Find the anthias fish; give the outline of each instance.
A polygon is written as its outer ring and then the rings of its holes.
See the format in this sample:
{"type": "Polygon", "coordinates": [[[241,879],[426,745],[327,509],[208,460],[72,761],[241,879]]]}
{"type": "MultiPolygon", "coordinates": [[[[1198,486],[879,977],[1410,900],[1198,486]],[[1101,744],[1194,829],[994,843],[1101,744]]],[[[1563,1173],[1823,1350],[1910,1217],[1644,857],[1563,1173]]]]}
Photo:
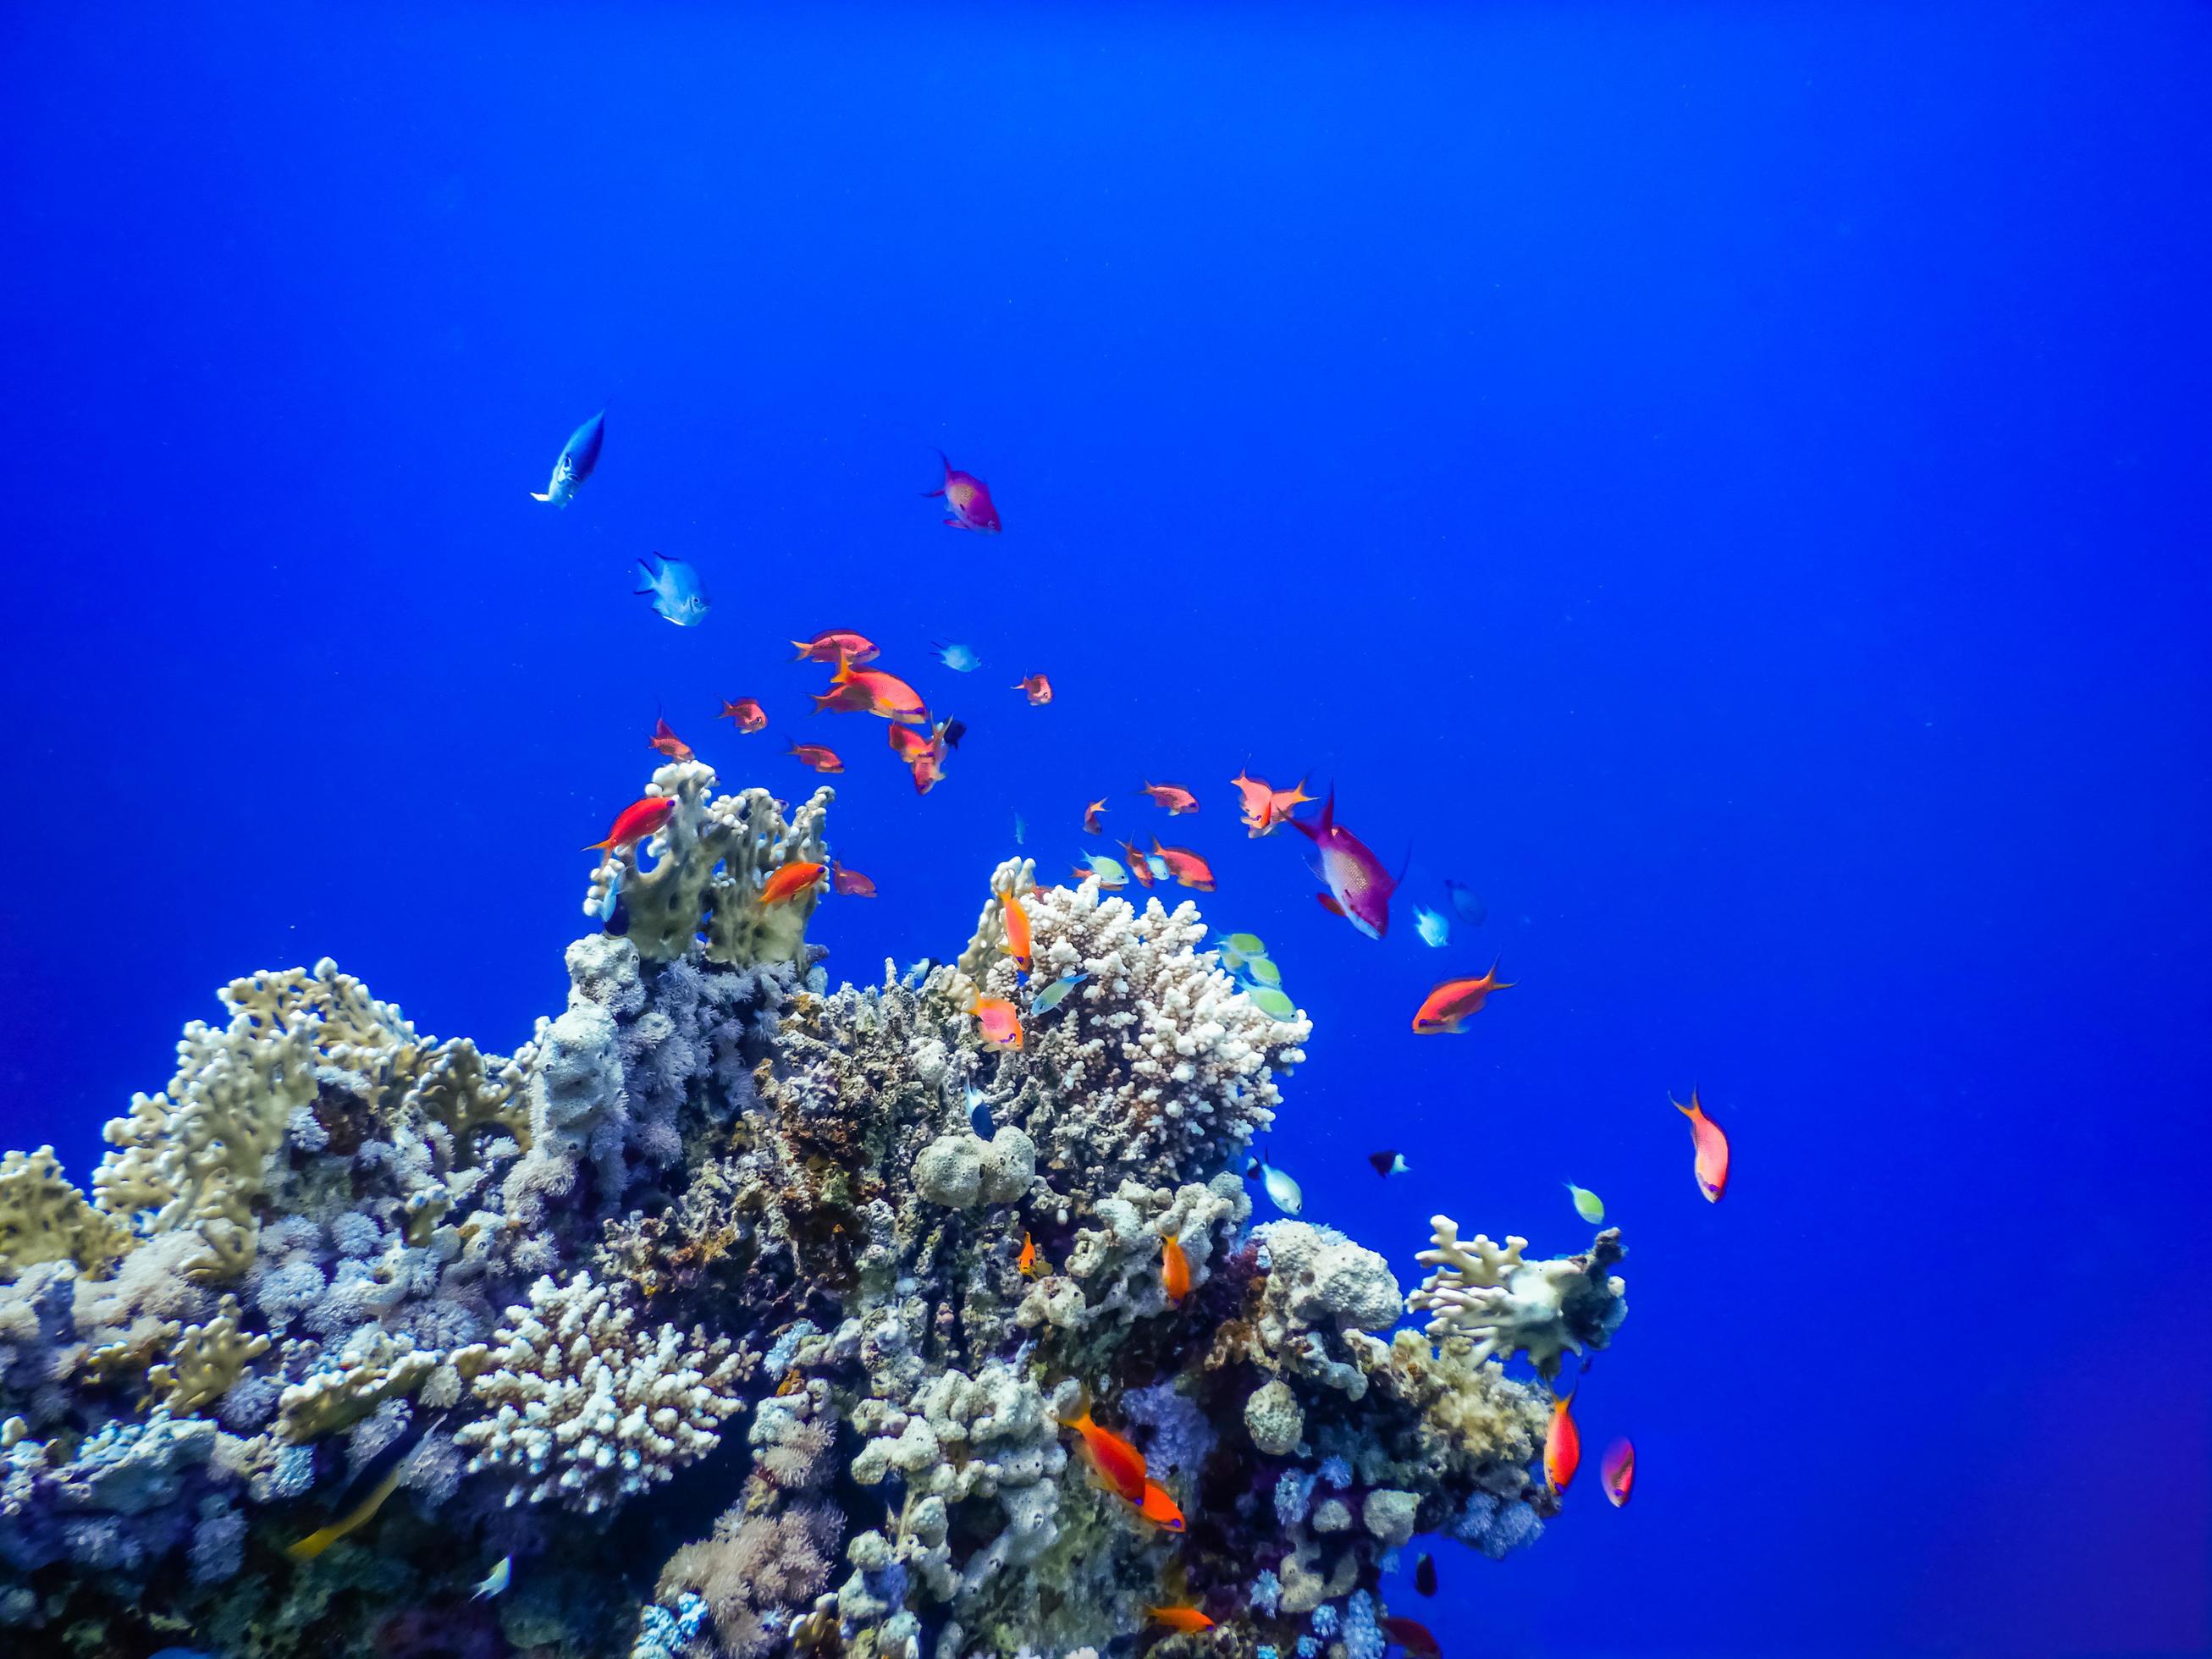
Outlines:
{"type": "Polygon", "coordinates": [[[1410,1659],[1441,1659],[1441,1650],[1437,1639],[1425,1626],[1412,1619],[1396,1616],[1377,1617],[1376,1624],[1387,1640],[1402,1648],[1410,1659]]]}
{"type": "Polygon", "coordinates": [[[982,533],[997,533],[1002,529],[1000,519],[987,485],[981,479],[954,467],[940,449],[939,455],[944,470],[944,482],[939,489],[924,493],[927,498],[943,497],[951,515],[944,520],[945,526],[982,533]]]}
{"type": "Polygon", "coordinates": [[[1086,1401],[1074,1418],[1063,1420],[1063,1425],[1081,1437],[1087,1462],[1103,1486],[1133,1504],[1142,1504],[1146,1478],[1146,1467],[1143,1454],[1129,1441],[1095,1423],[1086,1401]]]}
{"type": "Polygon", "coordinates": [[[1171,784],[1154,784],[1148,781],[1139,791],[1173,816],[1198,811],[1200,804],[1193,793],[1185,787],[1171,784]]]}
{"type": "Polygon", "coordinates": [[[1146,1614],[1152,1620],[1181,1633],[1198,1633],[1213,1627],[1215,1621],[1197,1607],[1185,1605],[1147,1607],[1146,1614]]]}
{"type": "Polygon", "coordinates": [[[1024,691],[1030,706],[1042,706],[1052,702],[1054,693],[1049,679],[1044,673],[1039,672],[1024,676],[1013,688],[1024,691]]]}
{"type": "Polygon", "coordinates": [[[1033,1239],[1028,1231],[1024,1231],[1020,1252],[1016,1263],[1018,1271],[1025,1276],[1035,1277],[1037,1268],[1037,1255],[1033,1239]]]}
{"type": "Polygon", "coordinates": [[[1496,980],[1496,963],[1492,969],[1480,977],[1462,977],[1444,981],[1432,988],[1413,1017],[1411,1028],[1416,1034],[1456,1034],[1463,1031],[1466,1021],[1486,1006],[1487,995],[1497,990],[1513,988],[1511,984],[1496,980]]]}
{"type": "Polygon", "coordinates": [[[621,811],[605,838],[582,849],[617,853],[633,848],[641,842],[658,832],[673,814],[677,804],[673,797],[652,797],[637,800],[621,811]]]}
{"type": "Polygon", "coordinates": [[[1699,1190],[1709,1201],[1717,1202],[1723,1196],[1729,1179],[1730,1146],[1723,1131],[1704,1113],[1694,1085],[1690,1103],[1670,1102],[1689,1119],[1693,1138],[1694,1161],[1693,1172],[1699,1190]]]}
{"type": "Polygon", "coordinates": [[[833,858],[830,865],[833,893],[844,896],[878,897],[877,887],[871,878],[860,872],[845,868],[833,858]]]}
{"type": "Polygon", "coordinates": [[[1169,1234],[1163,1237],[1162,1264],[1162,1280],[1164,1291],[1172,1304],[1179,1304],[1188,1297],[1192,1286],[1191,1271],[1188,1260],[1176,1235],[1169,1234]]]}
{"type": "Polygon", "coordinates": [[[1018,1012],[1012,1002],[1003,998],[979,996],[971,1002],[969,1012],[977,1021],[982,1037],[994,1048],[1018,1049],[1024,1048],[1024,1035],[1018,1012]]]}
{"type": "Polygon", "coordinates": [[[1129,871],[1142,886],[1149,888],[1153,885],[1157,878],[1147,856],[1131,842],[1124,841],[1119,843],[1127,856],[1129,871]]]}
{"type": "Polygon", "coordinates": [[[842,773],[844,769],[843,763],[830,749],[817,745],[803,745],[793,742],[789,746],[787,751],[818,773],[828,774],[842,773]]]}
{"type": "Polygon", "coordinates": [[[1001,906],[1000,916],[1004,935],[1004,949],[1017,968],[1026,973],[1030,969],[1032,957],[1031,932],[1026,911],[1013,887],[1010,885],[996,893],[1001,906]]]}
{"type": "Polygon", "coordinates": [[[590,477],[598,463],[604,439],[605,410],[600,410],[575,429],[559,454],[546,491],[532,493],[534,500],[564,508],[574,497],[576,489],[590,477]]]}
{"type": "Polygon", "coordinates": [[[755,733],[763,729],[768,722],[768,718],[761,703],[756,698],[744,697],[733,701],[725,700],[718,718],[730,719],[741,733],[755,733]]]}
{"type": "Polygon", "coordinates": [[[1601,1461],[1601,1479],[1608,1500],[1617,1508],[1626,1507],[1632,1493],[1636,1468],[1635,1450],[1632,1443],[1626,1437],[1615,1438],[1607,1447],[1601,1461]]]}
{"type": "Polygon", "coordinates": [[[1101,798],[1088,804],[1084,811],[1083,824],[1085,833],[1093,835],[1103,834],[1103,817],[1108,809],[1106,799],[1101,798]]]}
{"type": "Polygon", "coordinates": [[[863,700],[855,706],[860,710],[905,724],[927,725],[927,712],[921,696],[908,683],[884,671],[854,667],[850,663],[840,663],[831,680],[832,687],[849,696],[858,696],[863,700]]]}
{"type": "Polygon", "coordinates": [[[665,619],[679,627],[696,625],[711,608],[696,569],[684,560],[664,558],[656,552],[650,558],[659,561],[658,568],[643,558],[638,561],[647,585],[633,591],[640,596],[649,596],[652,608],[665,619]]]}
{"type": "Polygon", "coordinates": [[[796,650],[795,661],[812,661],[828,664],[844,662],[858,666],[873,661],[879,655],[878,647],[865,636],[849,630],[826,630],[806,641],[791,641],[796,650]]]}
{"type": "Polygon", "coordinates": [[[677,735],[664,719],[657,718],[655,730],[648,741],[649,747],[672,761],[687,762],[696,758],[693,750],[677,735]]]}
{"type": "Polygon", "coordinates": [[[1388,933],[1389,898],[1397,884],[1364,842],[1334,823],[1333,788],[1316,822],[1291,819],[1291,825],[1315,844],[1316,871],[1327,890],[1317,896],[1324,908],[1350,921],[1363,935],[1380,940],[1388,933]]]}
{"type": "Polygon", "coordinates": [[[795,861],[781,866],[763,884],[758,896],[763,907],[786,902],[811,890],[826,872],[828,866],[820,862],[795,861]]]}
{"type": "Polygon", "coordinates": [[[1154,858],[1164,861],[1173,878],[1179,885],[1199,891],[1213,891],[1215,885],[1214,873],[1206,860],[1188,848],[1163,847],[1155,836],[1152,842],[1154,858]]]}
{"type": "Polygon", "coordinates": [[[1143,1519],[1170,1531],[1182,1532],[1186,1526],[1185,1517],[1171,1496],[1156,1481],[1147,1479],[1139,1510],[1143,1519]]]}
{"type": "Polygon", "coordinates": [[[1580,1455],[1579,1433],[1571,1413],[1575,1391],[1571,1389],[1567,1395],[1554,1399],[1543,1449],[1543,1466],[1547,1481],[1555,1492],[1564,1492],[1577,1470],[1580,1455]]]}

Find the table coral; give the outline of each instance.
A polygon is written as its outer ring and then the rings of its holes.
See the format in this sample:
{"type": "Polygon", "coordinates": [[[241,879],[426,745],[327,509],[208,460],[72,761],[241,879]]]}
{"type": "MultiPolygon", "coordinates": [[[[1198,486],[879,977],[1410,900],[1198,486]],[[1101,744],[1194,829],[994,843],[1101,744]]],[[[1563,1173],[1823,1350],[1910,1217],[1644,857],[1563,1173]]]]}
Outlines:
{"type": "Polygon", "coordinates": [[[758,884],[776,866],[825,854],[827,789],[787,815],[764,790],[723,794],[696,761],[660,768],[649,787],[678,803],[660,836],[601,862],[588,905],[598,927],[568,950],[568,1000],[507,1054],[429,1036],[330,963],[234,981],[223,1024],[188,1027],[171,1085],[117,1120],[88,1202],[44,1152],[0,1162],[0,1640],[28,1653],[70,1638],[138,1652],[172,1640],[268,1659],[358,1659],[421,1640],[426,1607],[459,1650],[757,1659],[807,1651],[877,1659],[1109,1652],[1139,1635],[1148,1604],[1191,1600],[1219,1626],[1169,1645],[1376,1659],[1386,1575],[1412,1539],[1438,1532],[1499,1556],[1537,1537],[1557,1501],[1535,1473],[1549,1393],[1504,1370],[1605,1345],[1622,1316],[1617,1234],[1554,1262],[1438,1227],[1411,1331],[1389,1262],[1327,1227],[1282,1220],[1253,1230],[1243,1150],[1273,1120],[1310,1026],[1268,1018],[1222,969],[1195,908],[1035,884],[1026,860],[988,874],[977,928],[957,961],[830,990],[803,936],[813,896],[762,908],[758,884]],[[1166,1532],[1093,1477],[1067,1423],[1086,1402],[1095,1422],[1128,1439],[1191,1525],[1166,1532]],[[394,1484],[374,1516],[313,1560],[280,1548],[340,1518],[383,1474],[394,1484]],[[979,991],[1017,1005],[1025,1046],[987,1046],[968,1008],[979,991]],[[1008,891],[1030,919],[1034,962],[1025,975],[1003,950],[1008,891]],[[469,1589],[504,1555],[514,1584],[493,1603],[468,1604],[469,1589]],[[1189,1271],[1182,1298],[1167,1297],[1162,1254],[1173,1237],[1189,1271]],[[1034,993],[1072,973],[1087,976],[1043,1013],[1034,993]]]}

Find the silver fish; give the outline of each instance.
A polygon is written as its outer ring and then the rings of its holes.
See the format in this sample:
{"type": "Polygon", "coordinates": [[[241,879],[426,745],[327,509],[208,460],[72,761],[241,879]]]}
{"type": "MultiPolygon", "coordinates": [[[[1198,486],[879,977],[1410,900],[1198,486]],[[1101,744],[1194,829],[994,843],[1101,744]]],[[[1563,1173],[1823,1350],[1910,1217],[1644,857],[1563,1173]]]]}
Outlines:
{"type": "Polygon", "coordinates": [[[576,489],[590,477],[597,464],[604,438],[605,410],[601,410],[579,427],[566,443],[558,458],[546,492],[532,492],[532,499],[564,508],[573,498],[576,489]]]}
{"type": "Polygon", "coordinates": [[[660,616],[680,627],[695,625],[702,620],[710,606],[695,568],[684,560],[663,558],[657,553],[651,556],[660,561],[658,571],[643,559],[638,561],[647,585],[633,591],[641,596],[651,596],[651,605],[660,616]]]}
{"type": "Polygon", "coordinates": [[[1248,1179],[1255,1173],[1260,1176],[1267,1197],[1279,1212],[1295,1218],[1302,1209],[1303,1197],[1299,1184],[1286,1173],[1260,1158],[1250,1159],[1246,1174],[1248,1179]]]}
{"type": "Polygon", "coordinates": [[[512,1555],[502,1558],[484,1579],[476,1586],[471,1600],[486,1600],[498,1596],[508,1587],[512,1574],[512,1555]]]}

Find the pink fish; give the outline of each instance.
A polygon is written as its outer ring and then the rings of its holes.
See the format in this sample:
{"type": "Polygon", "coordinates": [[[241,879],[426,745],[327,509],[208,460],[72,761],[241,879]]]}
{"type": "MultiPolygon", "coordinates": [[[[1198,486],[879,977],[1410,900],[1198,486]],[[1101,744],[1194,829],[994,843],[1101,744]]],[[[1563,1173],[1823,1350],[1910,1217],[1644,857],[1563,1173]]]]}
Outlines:
{"type": "Polygon", "coordinates": [[[1363,843],[1333,821],[1334,789],[1316,822],[1289,818],[1291,826],[1316,843],[1316,872],[1328,890],[1316,896],[1324,908],[1350,921],[1363,934],[1379,940],[1388,933],[1389,898],[1398,882],[1384,870],[1378,858],[1363,843]]]}
{"type": "Polygon", "coordinates": [[[998,533],[1001,528],[1000,520],[986,484],[977,477],[954,468],[940,449],[939,455],[945,469],[945,482],[939,489],[925,493],[931,497],[942,496],[953,516],[943,521],[949,526],[985,533],[998,533]]]}

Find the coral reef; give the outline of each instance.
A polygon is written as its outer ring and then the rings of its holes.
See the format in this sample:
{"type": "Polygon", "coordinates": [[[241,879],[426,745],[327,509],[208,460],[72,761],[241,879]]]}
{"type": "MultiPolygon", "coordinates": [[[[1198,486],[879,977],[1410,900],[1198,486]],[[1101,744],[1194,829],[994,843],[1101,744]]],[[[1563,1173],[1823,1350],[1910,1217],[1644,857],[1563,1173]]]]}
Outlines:
{"type": "Polygon", "coordinates": [[[133,1099],[85,1196],[45,1149],[0,1161],[0,1642],[9,1653],[144,1653],[180,1644],[258,1659],[400,1653],[743,1659],[801,1652],[899,1659],[1125,1650],[1155,1603],[1197,1604],[1218,1628],[1164,1644],[1378,1659],[1396,1552],[1436,1533],[1498,1558],[1535,1538],[1559,1502],[1535,1471],[1550,1392],[1506,1371],[1605,1346],[1623,1314],[1617,1232],[1556,1261],[1459,1235],[1443,1217],[1410,1304],[1385,1259],[1325,1227],[1287,1220],[1253,1228],[1240,1154],[1273,1121],[1311,1027],[1267,1016],[1223,969],[1193,904],[1133,906],[1096,884],[1039,890],[1026,860],[990,872],[976,933],[954,963],[830,991],[804,936],[812,895],[763,907],[761,883],[784,862],[826,858],[826,789],[789,817],[763,790],[717,797],[712,769],[689,761],[655,772],[650,791],[678,803],[658,836],[601,862],[585,907],[599,927],[568,950],[568,1003],[507,1057],[428,1036],[330,963],[234,981],[223,1024],[188,1026],[168,1087],[133,1099]],[[1078,1423],[1124,1437],[1183,1524],[1164,1528],[1098,1473],[1078,1423]],[[985,996],[1015,1008],[1024,1042],[988,1042],[973,1012],[985,996]],[[503,1557],[514,1563],[505,1594],[471,1602],[471,1589],[503,1557]],[[1029,970],[1006,947],[1016,902],[1030,925],[1029,970]],[[1163,1263],[1171,1239],[1189,1275],[1171,1297],[1163,1263]]]}

